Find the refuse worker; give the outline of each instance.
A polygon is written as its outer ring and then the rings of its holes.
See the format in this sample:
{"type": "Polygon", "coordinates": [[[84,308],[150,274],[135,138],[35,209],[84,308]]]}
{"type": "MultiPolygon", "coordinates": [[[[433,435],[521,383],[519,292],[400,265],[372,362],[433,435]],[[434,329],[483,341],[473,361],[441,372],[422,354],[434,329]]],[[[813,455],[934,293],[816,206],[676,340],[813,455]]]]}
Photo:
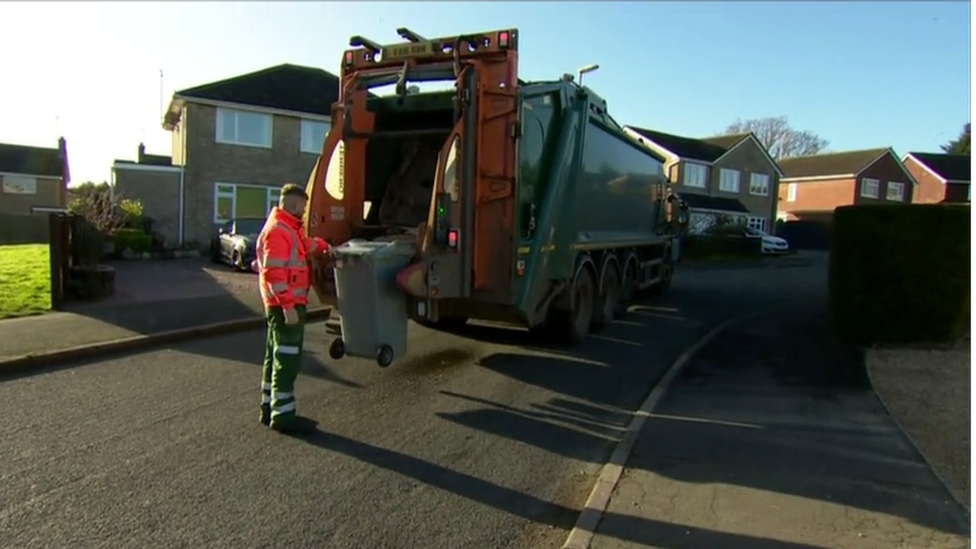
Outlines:
{"type": "Polygon", "coordinates": [[[281,432],[296,433],[311,432],[315,427],[315,422],[297,415],[294,388],[295,382],[301,366],[306,308],[311,276],[308,259],[311,254],[331,252],[328,244],[321,238],[304,236],[302,222],[308,199],[306,192],[298,185],[288,184],[281,189],[279,203],[271,212],[257,240],[255,262],[259,277],[260,290],[266,313],[267,334],[262,383],[261,423],[281,432]]]}

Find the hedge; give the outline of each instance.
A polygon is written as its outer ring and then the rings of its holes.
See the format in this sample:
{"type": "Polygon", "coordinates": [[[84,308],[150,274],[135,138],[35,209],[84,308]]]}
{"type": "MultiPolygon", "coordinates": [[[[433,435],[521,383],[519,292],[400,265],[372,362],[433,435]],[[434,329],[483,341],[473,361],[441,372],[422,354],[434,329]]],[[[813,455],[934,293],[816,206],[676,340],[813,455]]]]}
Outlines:
{"type": "Polygon", "coordinates": [[[152,244],[152,236],[138,229],[123,228],[115,231],[114,238],[116,253],[121,253],[127,248],[136,254],[150,251],[152,244]]]}
{"type": "Polygon", "coordinates": [[[834,214],[829,270],[829,295],[832,323],[838,338],[857,345],[925,343],[952,343],[961,336],[969,322],[970,280],[970,206],[964,205],[929,204],[861,205],[837,208],[834,214]]]}

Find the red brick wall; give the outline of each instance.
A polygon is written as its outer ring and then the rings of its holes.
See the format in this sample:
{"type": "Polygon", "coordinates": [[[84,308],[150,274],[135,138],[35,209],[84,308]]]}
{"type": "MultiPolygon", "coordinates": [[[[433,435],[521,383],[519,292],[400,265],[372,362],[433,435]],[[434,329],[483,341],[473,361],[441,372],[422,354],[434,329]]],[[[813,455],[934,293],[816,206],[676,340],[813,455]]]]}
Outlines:
{"type": "Polygon", "coordinates": [[[786,181],[781,182],[779,192],[779,212],[827,211],[831,212],[837,207],[854,203],[855,197],[855,179],[843,179],[839,180],[811,181],[796,183],[796,201],[788,202],[790,182],[786,181]]]}
{"type": "Polygon", "coordinates": [[[938,179],[911,159],[909,158],[904,163],[906,168],[916,179],[919,183],[914,194],[912,203],[937,203],[942,202],[945,198],[945,185],[938,179]]]}

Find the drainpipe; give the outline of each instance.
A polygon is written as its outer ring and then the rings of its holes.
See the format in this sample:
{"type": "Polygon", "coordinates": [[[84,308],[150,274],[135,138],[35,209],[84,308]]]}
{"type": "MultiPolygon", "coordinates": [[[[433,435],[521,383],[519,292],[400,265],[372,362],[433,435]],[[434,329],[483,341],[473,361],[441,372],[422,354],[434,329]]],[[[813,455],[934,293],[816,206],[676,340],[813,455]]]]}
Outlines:
{"type": "Polygon", "coordinates": [[[178,222],[178,245],[182,247],[184,243],[185,207],[185,165],[180,166],[179,183],[178,222]]]}
{"type": "Polygon", "coordinates": [[[187,160],[187,122],[188,110],[186,105],[183,104],[179,123],[181,127],[180,132],[181,137],[179,145],[181,154],[180,163],[179,190],[178,217],[178,244],[181,248],[185,243],[185,176],[187,160]]]}

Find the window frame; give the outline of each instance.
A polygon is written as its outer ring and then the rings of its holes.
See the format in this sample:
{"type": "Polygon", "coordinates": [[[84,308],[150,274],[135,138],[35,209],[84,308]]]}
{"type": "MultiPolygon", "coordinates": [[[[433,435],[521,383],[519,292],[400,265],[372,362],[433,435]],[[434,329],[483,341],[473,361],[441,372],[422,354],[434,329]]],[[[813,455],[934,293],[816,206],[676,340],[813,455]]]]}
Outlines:
{"type": "Polygon", "coordinates": [[[223,107],[218,107],[216,112],[215,121],[215,142],[221,144],[267,149],[273,148],[274,122],[274,116],[269,113],[264,113],[246,110],[223,107]],[[241,115],[261,117],[267,121],[266,138],[264,143],[253,143],[239,140],[239,116],[241,115]],[[223,134],[222,130],[223,126],[223,122],[227,116],[234,116],[234,136],[229,138],[223,134]]]}
{"type": "Polygon", "coordinates": [[[693,188],[707,188],[708,184],[708,166],[698,163],[685,161],[682,179],[682,185],[693,188]],[[698,173],[700,169],[700,184],[694,183],[690,177],[692,173],[698,173]],[[694,171],[690,169],[694,167],[694,171]]]}
{"type": "Polygon", "coordinates": [[[860,183],[859,196],[863,198],[876,199],[880,198],[880,180],[873,178],[862,178],[860,183]],[[870,183],[874,185],[874,189],[873,194],[867,192],[870,183]]]}
{"type": "Polygon", "coordinates": [[[236,205],[237,207],[237,188],[257,188],[266,190],[266,200],[267,210],[266,215],[270,213],[274,206],[278,203],[280,196],[281,186],[252,184],[241,184],[225,182],[215,182],[213,187],[214,193],[212,215],[212,220],[215,225],[219,225],[232,221],[237,218],[236,205]],[[230,218],[219,218],[218,202],[220,198],[231,199],[230,218]]]}
{"type": "Polygon", "coordinates": [[[321,154],[323,149],[324,143],[328,135],[332,128],[332,125],[330,121],[317,120],[302,118],[300,122],[299,150],[301,153],[314,154],[321,154]],[[325,126],[325,130],[322,137],[322,142],[315,146],[310,147],[306,138],[311,138],[310,129],[314,124],[320,124],[325,126]]]}
{"type": "Polygon", "coordinates": [[[720,172],[719,191],[737,195],[741,190],[741,173],[739,170],[728,168],[720,168],[720,172]],[[735,186],[734,190],[725,188],[726,180],[726,173],[731,177],[734,173],[734,178],[735,186]]]}
{"type": "Polygon", "coordinates": [[[787,197],[786,202],[795,202],[797,198],[798,188],[797,183],[789,183],[787,187],[787,197]]]}
{"type": "Polygon", "coordinates": [[[0,194],[4,194],[26,196],[37,196],[38,178],[34,176],[21,174],[0,174],[0,194]],[[21,189],[26,192],[20,192],[21,189]],[[15,188],[20,190],[14,190],[15,188]]]}
{"type": "Polygon", "coordinates": [[[770,184],[771,178],[769,174],[761,173],[750,173],[750,183],[749,194],[755,196],[769,196],[770,190],[770,184]],[[753,188],[756,182],[755,180],[758,176],[764,179],[764,188],[763,192],[753,192],[753,188]]]}
{"type": "Polygon", "coordinates": [[[899,182],[889,181],[886,186],[886,200],[888,201],[903,202],[905,198],[905,192],[906,188],[905,183],[899,182]],[[893,187],[900,189],[897,197],[893,198],[891,192],[893,187]]]}
{"type": "Polygon", "coordinates": [[[768,221],[765,217],[761,216],[747,216],[746,227],[756,229],[762,232],[767,235],[769,235],[768,225],[768,221]],[[757,221],[760,223],[753,223],[757,221]]]}

